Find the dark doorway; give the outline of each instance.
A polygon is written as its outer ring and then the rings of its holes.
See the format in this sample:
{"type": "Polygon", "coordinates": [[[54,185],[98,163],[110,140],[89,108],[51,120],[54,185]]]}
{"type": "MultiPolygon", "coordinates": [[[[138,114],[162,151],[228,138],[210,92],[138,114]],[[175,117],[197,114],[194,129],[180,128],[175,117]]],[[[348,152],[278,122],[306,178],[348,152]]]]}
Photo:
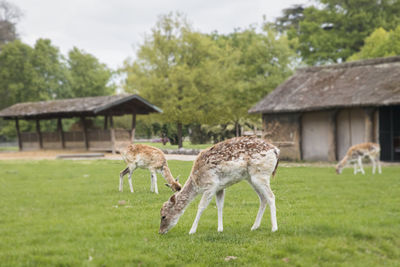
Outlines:
{"type": "Polygon", "coordinates": [[[400,161],[400,106],[391,106],[387,107],[379,107],[379,139],[381,147],[381,160],[386,161],[400,161]]]}

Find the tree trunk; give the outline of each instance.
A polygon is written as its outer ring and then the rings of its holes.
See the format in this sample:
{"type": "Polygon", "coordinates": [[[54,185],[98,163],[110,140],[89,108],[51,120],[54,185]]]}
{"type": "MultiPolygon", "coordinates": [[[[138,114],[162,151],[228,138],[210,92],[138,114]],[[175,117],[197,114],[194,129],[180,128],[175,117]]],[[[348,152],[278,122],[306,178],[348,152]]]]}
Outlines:
{"type": "Polygon", "coordinates": [[[183,147],[182,142],[182,123],[178,122],[177,124],[177,128],[178,142],[178,148],[182,148],[183,147]]]}
{"type": "Polygon", "coordinates": [[[241,132],[240,125],[238,122],[235,122],[236,136],[237,137],[241,136],[241,132]]]}

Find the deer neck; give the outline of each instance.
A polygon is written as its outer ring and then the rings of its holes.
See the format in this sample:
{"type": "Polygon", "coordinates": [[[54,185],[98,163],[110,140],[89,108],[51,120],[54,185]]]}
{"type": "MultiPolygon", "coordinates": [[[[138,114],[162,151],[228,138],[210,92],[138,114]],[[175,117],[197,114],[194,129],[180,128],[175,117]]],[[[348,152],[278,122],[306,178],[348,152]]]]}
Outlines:
{"type": "Polygon", "coordinates": [[[345,155],[343,159],[339,162],[339,166],[344,167],[342,166],[346,165],[347,161],[348,161],[349,157],[348,155],[345,155]]]}
{"type": "Polygon", "coordinates": [[[174,179],[170,170],[167,164],[167,162],[162,168],[163,175],[168,182],[168,183],[172,185],[175,181],[175,179],[174,179]]]}
{"type": "Polygon", "coordinates": [[[178,193],[176,193],[176,204],[175,206],[177,211],[183,213],[186,208],[194,199],[200,192],[198,187],[194,182],[192,178],[190,177],[183,187],[181,191],[178,193]]]}

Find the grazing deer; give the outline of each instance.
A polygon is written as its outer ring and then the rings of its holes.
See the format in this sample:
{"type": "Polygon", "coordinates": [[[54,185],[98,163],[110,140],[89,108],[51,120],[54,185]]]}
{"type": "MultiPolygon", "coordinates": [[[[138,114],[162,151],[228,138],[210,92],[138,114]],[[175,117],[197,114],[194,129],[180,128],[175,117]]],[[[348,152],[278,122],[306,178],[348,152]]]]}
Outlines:
{"type": "Polygon", "coordinates": [[[200,153],[195,162],[189,177],[181,191],[174,194],[168,201],[163,204],[161,211],[161,220],[159,234],[165,234],[176,224],[188,205],[199,194],[203,194],[199,204],[197,214],[189,234],[195,234],[201,214],[209,204],[215,194],[218,211],[218,231],[223,232],[222,212],[224,201],[224,189],[242,180],[248,181],[258,195],[260,200],[260,207],[255,221],[251,230],[257,229],[260,225],[267,202],[270,208],[272,227],[273,232],[278,230],[276,216],[275,197],[270,187],[270,177],[274,175],[278,165],[279,149],[262,139],[254,137],[237,137],[219,143],[200,153]]]}
{"type": "Polygon", "coordinates": [[[347,152],[343,159],[336,165],[336,172],[341,175],[342,170],[347,164],[354,163],[354,175],[359,171],[363,174],[365,174],[362,163],[362,158],[368,157],[371,161],[373,165],[372,173],[375,174],[376,166],[378,164],[378,172],[381,173],[381,167],[379,159],[380,157],[380,145],[375,143],[363,143],[350,147],[347,152]],[[359,170],[357,169],[357,165],[359,166],[359,170]]]}
{"type": "Polygon", "coordinates": [[[171,188],[174,191],[179,191],[181,188],[181,186],[177,179],[173,177],[168,166],[167,161],[164,154],[160,149],[146,145],[140,144],[132,144],[120,150],[120,152],[125,162],[128,166],[120,172],[120,179],[119,192],[123,190],[123,176],[129,173],[128,179],[131,192],[133,193],[133,188],[131,179],[133,171],[137,168],[148,169],[151,173],[151,186],[150,191],[158,194],[157,180],[157,176],[156,172],[161,173],[164,178],[167,182],[167,186],[171,188]]]}

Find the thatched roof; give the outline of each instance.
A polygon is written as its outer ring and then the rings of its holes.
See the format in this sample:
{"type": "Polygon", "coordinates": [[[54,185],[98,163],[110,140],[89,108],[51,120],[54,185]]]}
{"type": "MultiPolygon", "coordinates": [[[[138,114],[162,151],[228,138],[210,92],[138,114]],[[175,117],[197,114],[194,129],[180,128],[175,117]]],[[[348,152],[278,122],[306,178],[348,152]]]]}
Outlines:
{"type": "Polygon", "coordinates": [[[157,112],[162,112],[162,110],[148,102],[144,99],[137,95],[114,95],[112,96],[104,96],[77,98],[58,100],[34,102],[28,102],[16,104],[0,111],[0,117],[7,119],[13,119],[17,118],[24,119],[40,119],[63,118],[85,116],[110,115],[120,115],[136,113],[137,114],[147,114],[157,112]]]}
{"type": "Polygon", "coordinates": [[[275,113],[308,111],[358,106],[358,107],[394,105],[400,104],[400,56],[395,57],[381,58],[317,67],[312,67],[300,69],[292,76],[249,110],[249,113],[275,113]]]}

